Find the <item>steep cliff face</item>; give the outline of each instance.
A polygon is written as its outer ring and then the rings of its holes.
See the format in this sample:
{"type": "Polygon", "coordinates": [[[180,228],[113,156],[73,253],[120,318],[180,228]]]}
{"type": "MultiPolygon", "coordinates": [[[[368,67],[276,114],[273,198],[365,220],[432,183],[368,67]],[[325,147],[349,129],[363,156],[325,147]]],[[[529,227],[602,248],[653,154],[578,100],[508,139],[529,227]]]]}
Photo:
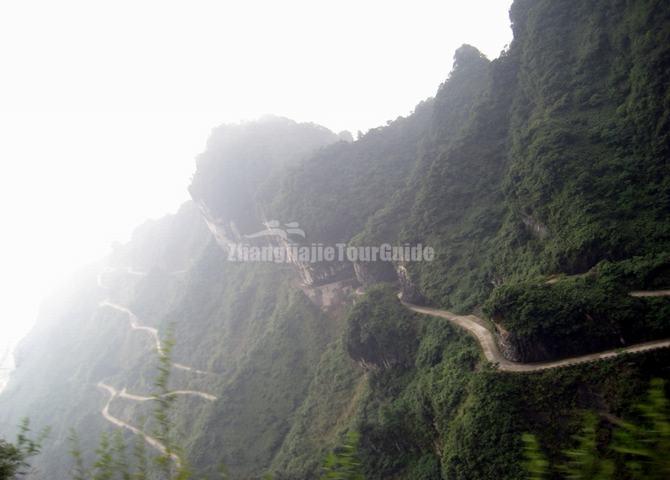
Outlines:
{"type": "MultiPolygon", "coordinates": [[[[187,278],[185,272],[209,241],[209,235],[194,205],[186,203],[177,214],[138,227],[130,244],[117,247],[109,259],[82,271],[43,304],[34,329],[17,349],[17,367],[7,389],[0,398],[0,419],[3,437],[11,438],[18,420],[28,416],[34,429],[51,427],[51,433],[41,455],[35,459],[33,478],[70,478],[71,467],[68,438],[71,428],[78,432],[82,445],[97,445],[101,432],[109,430],[109,424],[100,413],[107,399],[96,385],[101,380],[118,388],[142,395],[150,394],[152,379],[157,366],[155,344],[147,331],[133,330],[130,316],[120,310],[100,305],[106,301],[134,310],[140,324],[149,328],[157,328],[163,337],[169,324],[160,322],[165,314],[178,302],[187,278]]],[[[203,388],[202,380],[176,371],[173,379],[182,388],[203,388]]],[[[136,412],[131,409],[123,418],[138,426],[141,417],[129,415],[136,412]]],[[[184,412],[190,408],[195,412],[207,405],[195,402],[181,407],[184,412]]],[[[113,412],[124,404],[122,400],[111,406],[113,412]]],[[[93,450],[86,448],[86,459],[90,460],[93,450]]],[[[182,356],[181,360],[186,363],[191,360],[182,356]]]]}
{"type": "Polygon", "coordinates": [[[667,121],[659,106],[667,103],[667,59],[668,11],[658,2],[516,2],[512,11],[515,39],[502,57],[487,63],[473,48],[465,47],[458,52],[454,71],[437,94],[430,133],[423,138],[408,186],[368,220],[363,236],[365,241],[387,240],[421,242],[437,248],[436,262],[410,265],[409,273],[429,301],[467,311],[484,300],[495,286],[529,278],[539,273],[582,273],[601,261],[668,250],[667,196],[667,121]]]}
{"type": "MultiPolygon", "coordinates": [[[[325,146],[336,143],[343,146],[349,143],[325,128],[314,124],[300,124],[287,119],[275,117],[266,117],[258,121],[243,125],[224,125],[213,131],[204,152],[198,157],[196,171],[189,189],[194,200],[199,206],[209,228],[220,246],[229,253],[238,245],[273,246],[288,250],[289,245],[295,242],[295,238],[275,234],[285,232],[287,225],[295,224],[294,231],[300,232],[299,223],[287,217],[275,218],[269,206],[282,187],[280,183],[290,176],[289,170],[325,146]]],[[[352,268],[348,263],[334,262],[327,265],[315,265],[289,255],[289,263],[293,264],[305,285],[316,286],[352,277],[352,268]]]]}
{"type": "MultiPolygon", "coordinates": [[[[603,260],[618,260],[670,253],[668,154],[668,126],[664,106],[668,100],[668,8],[656,1],[623,2],[519,2],[515,3],[511,13],[515,37],[509,49],[492,62],[484,58],[474,47],[464,46],[456,52],[454,70],[432,100],[419,105],[413,114],[370,133],[354,144],[330,147],[291,172],[278,198],[268,209],[276,216],[290,212],[319,243],[345,241],[355,245],[422,244],[436,248],[436,260],[392,265],[405,297],[467,312],[486,301],[495,289],[537,280],[541,275],[584,273],[603,260]]],[[[353,271],[361,284],[368,285],[394,277],[387,265],[356,264],[353,271]]],[[[531,340],[548,356],[558,355],[548,337],[531,340]]],[[[585,338],[583,346],[578,339],[574,349],[591,350],[597,346],[585,338]]],[[[622,292],[610,291],[608,301],[615,306],[622,292]]],[[[603,316],[614,316],[617,312],[605,309],[603,316]]],[[[616,328],[606,334],[618,339],[616,328]]]]}
{"type": "Polygon", "coordinates": [[[267,199],[260,196],[262,186],[271,192],[276,191],[278,178],[283,170],[312,154],[321,147],[341,141],[338,136],[326,128],[313,124],[299,123],[280,117],[267,116],[255,122],[235,125],[222,125],[212,131],[205,150],[197,159],[195,172],[189,190],[195,202],[200,206],[208,224],[224,248],[229,243],[238,243],[246,235],[255,233],[263,229],[263,224],[267,219],[265,213],[267,199]]]}
{"type": "MultiPolygon", "coordinates": [[[[17,371],[0,399],[0,423],[4,435],[23,416],[30,416],[36,428],[51,424],[54,434],[37,460],[35,478],[68,478],[67,429],[74,426],[87,446],[112,425],[100,414],[107,400],[97,382],[138,395],[149,393],[155,368],[155,337],[174,332],[173,387],[204,392],[215,397],[178,398],[174,417],[184,453],[198,473],[213,473],[220,463],[227,464],[233,478],[257,478],[269,470],[278,478],[315,479],[323,457],[349,428],[361,432],[360,457],[370,479],[520,479],[521,432],[537,432],[556,453],[572,434],[575,406],[619,415],[629,411],[650,376],[670,376],[669,352],[657,352],[597,364],[523,376],[497,372],[484,363],[475,341],[443,320],[410,314],[395,298],[399,287],[404,299],[466,311],[482,306],[496,325],[502,351],[515,360],[543,360],[669,334],[667,300],[630,298],[628,290],[667,287],[670,243],[668,147],[670,8],[665,1],[519,0],[511,10],[515,39],[501,57],[491,61],[467,44],[456,52],[454,70],[433,98],[419,104],[414,112],[349,142],[318,126],[274,118],[216,129],[199,160],[190,190],[193,199],[174,216],[142,226],[128,245],[118,247],[104,265],[92,266],[44,306],[37,327],[20,349],[17,371]],[[291,256],[286,262],[233,262],[228,257],[237,243],[290,250],[291,245],[346,243],[353,246],[424,244],[437,250],[434,262],[314,262],[291,256]],[[548,282],[548,275],[589,273],[548,282]],[[394,286],[374,287],[380,280],[394,286]]],[[[136,426],[147,406],[121,396],[112,400],[108,413],[136,426]]]]}
{"type": "MultiPolygon", "coordinates": [[[[288,447],[284,440],[300,427],[292,417],[306,403],[329,403],[328,412],[299,468],[302,472],[335,445],[339,433],[352,421],[355,408],[348,403],[362,373],[348,356],[338,356],[335,365],[341,376],[333,399],[314,398],[315,380],[325,381],[320,369],[342,332],[341,305],[351,300],[325,294],[319,309],[300,288],[293,267],[270,264],[242,264],[227,261],[227,255],[213,239],[194,205],[187,204],[175,215],[140,227],[129,244],[117,248],[105,264],[93,266],[74,279],[70,286],[44,305],[37,326],[20,348],[17,369],[8,388],[0,398],[0,418],[3,436],[11,437],[20,418],[29,417],[35,430],[50,425],[52,432],[42,454],[35,459],[33,478],[68,478],[72,465],[67,438],[71,427],[78,432],[82,446],[96,445],[101,433],[115,427],[103,414],[108,394],[96,386],[100,381],[116,390],[117,396],[108,403],[108,415],[151,433],[154,426],[148,402],[135,399],[151,395],[157,367],[156,341],[151,330],[164,342],[170,331],[175,341],[170,389],[201,392],[204,396],[178,396],[174,409],[175,435],[192,467],[201,474],[213,474],[224,463],[235,478],[257,477],[269,470],[275,456],[288,447]]],[[[86,447],[86,461],[95,451],[86,447]]]]}

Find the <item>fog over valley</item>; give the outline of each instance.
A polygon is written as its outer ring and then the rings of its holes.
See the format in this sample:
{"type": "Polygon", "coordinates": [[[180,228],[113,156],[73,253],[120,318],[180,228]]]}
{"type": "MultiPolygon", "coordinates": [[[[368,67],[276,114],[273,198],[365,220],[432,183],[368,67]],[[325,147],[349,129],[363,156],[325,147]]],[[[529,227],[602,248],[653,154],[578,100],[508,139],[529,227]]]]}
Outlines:
{"type": "Polygon", "coordinates": [[[0,261],[0,480],[446,480],[656,480],[670,477],[670,3],[660,0],[500,0],[334,3],[301,0],[230,2],[30,1],[0,3],[0,206],[3,223],[0,261]]]}

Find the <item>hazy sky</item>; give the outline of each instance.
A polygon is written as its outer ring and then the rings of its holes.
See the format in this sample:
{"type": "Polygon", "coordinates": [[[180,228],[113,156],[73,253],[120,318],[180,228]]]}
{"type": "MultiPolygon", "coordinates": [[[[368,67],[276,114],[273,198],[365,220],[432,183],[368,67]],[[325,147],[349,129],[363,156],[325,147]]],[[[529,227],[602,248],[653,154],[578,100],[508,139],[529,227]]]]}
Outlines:
{"type": "Polygon", "coordinates": [[[113,240],[127,240],[133,227],[147,218],[173,211],[187,198],[186,187],[194,167],[194,157],[203,147],[210,128],[220,123],[255,118],[267,112],[322,124],[334,130],[365,130],[410,112],[417,102],[433,94],[450,71],[455,48],[469,42],[493,59],[512,38],[507,14],[511,0],[310,1],[141,1],[62,1],[0,0],[0,209],[2,223],[0,251],[0,354],[6,340],[23,334],[34,318],[40,298],[72,269],[103,256],[113,240]]]}

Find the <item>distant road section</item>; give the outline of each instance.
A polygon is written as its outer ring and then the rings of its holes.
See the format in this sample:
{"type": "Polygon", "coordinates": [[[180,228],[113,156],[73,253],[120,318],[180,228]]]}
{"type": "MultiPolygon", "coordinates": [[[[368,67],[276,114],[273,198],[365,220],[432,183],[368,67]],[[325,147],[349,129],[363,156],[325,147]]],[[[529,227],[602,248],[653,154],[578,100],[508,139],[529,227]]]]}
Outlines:
{"type": "MultiPolygon", "coordinates": [[[[116,397],[141,402],[156,400],[158,396],[144,396],[128,393],[124,387],[120,392],[110,385],[101,381],[96,385],[110,395],[107,402],[101,411],[102,416],[109,422],[118,427],[124,428],[143,438],[146,443],[165,455],[167,450],[163,443],[139,429],[115,417],[109,413],[110,404],[116,397]]],[[[157,352],[161,355],[165,353],[156,328],[141,325],[136,315],[127,307],[105,300],[99,304],[100,307],[113,309],[127,316],[131,329],[147,333],[151,338],[157,352]]],[[[174,390],[165,394],[165,396],[175,396],[179,395],[196,396],[211,402],[217,400],[216,396],[205,392],[190,390],[174,390]]],[[[201,375],[211,373],[177,363],[172,363],[172,367],[201,375]]],[[[97,285],[102,289],[108,289],[104,282],[104,275],[115,270],[106,268],[97,277],[97,285]]],[[[134,276],[145,276],[144,272],[135,271],[130,268],[124,268],[122,272],[134,276]]],[[[174,453],[169,454],[179,469],[181,465],[181,459],[174,453]]]]}
{"type": "Polygon", "coordinates": [[[14,363],[13,348],[11,344],[7,344],[3,350],[2,355],[0,358],[0,394],[5,388],[9,380],[11,373],[14,368],[14,363]]]}
{"type": "MultiPolygon", "coordinates": [[[[116,426],[126,429],[137,435],[142,436],[146,443],[165,455],[167,451],[165,445],[155,438],[145,433],[141,430],[113,416],[109,412],[109,408],[113,399],[119,396],[119,392],[113,387],[102,382],[98,382],[97,386],[109,394],[108,400],[101,412],[105,419],[116,426]]],[[[170,456],[178,467],[181,465],[180,459],[175,453],[171,453],[170,456]]]]}
{"type": "Polygon", "coordinates": [[[635,297],[657,297],[670,296],[670,290],[655,290],[653,291],[631,291],[628,295],[635,297]]]}
{"type": "MultiPolygon", "coordinates": [[[[213,395],[206,393],[198,391],[188,390],[175,390],[167,393],[163,396],[170,396],[187,395],[198,396],[205,399],[209,401],[213,401],[217,399],[217,397],[213,395]]],[[[118,397],[141,402],[155,400],[158,398],[155,396],[142,396],[128,393],[125,388],[118,393],[118,397]]]]}
{"type": "MultiPolygon", "coordinates": [[[[156,328],[145,326],[140,324],[136,315],[126,307],[119,305],[107,300],[103,301],[99,306],[114,309],[126,315],[129,320],[131,329],[146,332],[152,338],[156,350],[159,354],[163,354],[163,348],[156,328]]],[[[178,369],[187,371],[201,375],[205,375],[211,372],[199,370],[179,363],[173,363],[172,366],[178,369]]]]}

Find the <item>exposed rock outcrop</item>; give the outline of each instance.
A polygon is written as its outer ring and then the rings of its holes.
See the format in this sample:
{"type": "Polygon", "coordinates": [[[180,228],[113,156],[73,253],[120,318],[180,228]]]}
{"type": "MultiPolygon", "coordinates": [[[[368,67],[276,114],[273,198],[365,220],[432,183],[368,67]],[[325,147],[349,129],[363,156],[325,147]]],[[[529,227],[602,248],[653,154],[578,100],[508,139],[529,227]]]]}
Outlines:
{"type": "Polygon", "coordinates": [[[420,292],[418,286],[413,281],[407,268],[404,264],[397,264],[395,268],[400,288],[401,295],[401,299],[406,302],[416,304],[421,304],[425,303],[425,298],[420,292]]]}
{"type": "Polygon", "coordinates": [[[518,351],[513,334],[507,330],[500,324],[493,321],[496,329],[495,335],[500,351],[505,358],[511,361],[517,362],[521,361],[521,356],[518,351]]]}
{"type": "Polygon", "coordinates": [[[525,215],[521,214],[521,219],[523,223],[527,228],[530,232],[533,235],[540,239],[546,239],[549,235],[549,231],[548,227],[532,215],[525,215]]]}
{"type": "Polygon", "coordinates": [[[369,286],[383,282],[393,282],[397,281],[397,274],[392,263],[381,261],[379,262],[354,262],[353,267],[356,279],[362,286],[369,286]]]}

